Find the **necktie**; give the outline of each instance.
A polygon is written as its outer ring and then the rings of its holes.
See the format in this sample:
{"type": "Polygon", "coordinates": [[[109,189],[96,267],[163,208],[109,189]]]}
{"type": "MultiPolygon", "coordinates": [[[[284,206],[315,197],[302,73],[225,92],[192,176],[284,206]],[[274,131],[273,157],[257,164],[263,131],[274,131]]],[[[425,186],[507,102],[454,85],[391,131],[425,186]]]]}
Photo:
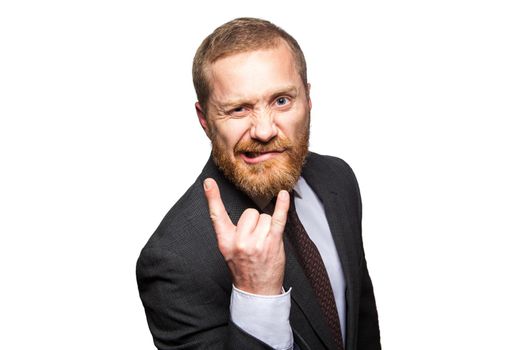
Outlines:
{"type": "Polygon", "coordinates": [[[319,303],[324,317],[330,329],[338,349],[343,349],[343,343],[339,319],[333,292],[327,272],[319,251],[308,235],[297,215],[293,196],[290,197],[290,207],[288,212],[287,229],[290,241],[295,250],[298,260],[301,265],[319,303]]]}

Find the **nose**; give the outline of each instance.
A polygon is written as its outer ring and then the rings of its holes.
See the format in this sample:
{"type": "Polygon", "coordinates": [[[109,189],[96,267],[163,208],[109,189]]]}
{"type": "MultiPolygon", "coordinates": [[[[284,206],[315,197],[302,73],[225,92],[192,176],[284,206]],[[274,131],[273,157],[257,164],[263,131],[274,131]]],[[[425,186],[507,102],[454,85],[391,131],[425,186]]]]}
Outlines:
{"type": "Polygon", "coordinates": [[[277,127],[274,122],[273,118],[270,113],[265,113],[264,115],[260,115],[256,117],[250,130],[250,138],[258,140],[262,142],[268,142],[275,137],[278,133],[277,127]]]}

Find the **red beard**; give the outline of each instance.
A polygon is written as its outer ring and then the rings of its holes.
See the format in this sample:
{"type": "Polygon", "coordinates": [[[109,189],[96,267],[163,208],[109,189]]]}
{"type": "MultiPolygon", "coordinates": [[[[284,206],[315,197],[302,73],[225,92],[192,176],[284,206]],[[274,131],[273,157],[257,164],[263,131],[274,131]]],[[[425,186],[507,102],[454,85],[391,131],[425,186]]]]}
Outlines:
{"type": "Polygon", "coordinates": [[[287,138],[274,138],[266,144],[255,140],[245,141],[239,141],[234,148],[234,159],[231,159],[224,146],[216,137],[212,137],[212,154],[215,164],[222,170],[226,177],[242,191],[252,198],[273,198],[282,190],[291,191],[299,179],[308,152],[309,134],[309,125],[297,135],[298,143],[294,144],[287,138]],[[277,151],[285,150],[275,157],[256,164],[248,164],[241,158],[241,154],[277,151]]]}

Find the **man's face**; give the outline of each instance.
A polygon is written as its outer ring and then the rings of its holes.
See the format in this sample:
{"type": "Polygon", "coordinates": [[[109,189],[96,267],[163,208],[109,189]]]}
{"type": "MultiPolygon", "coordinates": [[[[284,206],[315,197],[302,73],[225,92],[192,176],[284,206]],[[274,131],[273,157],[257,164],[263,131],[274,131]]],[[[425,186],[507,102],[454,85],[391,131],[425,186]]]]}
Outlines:
{"type": "Polygon", "coordinates": [[[209,67],[208,78],[211,93],[208,101],[206,118],[199,103],[195,104],[200,122],[212,142],[212,155],[216,164],[234,184],[253,198],[272,198],[282,189],[290,191],[297,181],[308,150],[309,127],[311,103],[304,85],[297,71],[294,59],[290,49],[282,43],[279,47],[236,54],[220,59],[209,67]]]}

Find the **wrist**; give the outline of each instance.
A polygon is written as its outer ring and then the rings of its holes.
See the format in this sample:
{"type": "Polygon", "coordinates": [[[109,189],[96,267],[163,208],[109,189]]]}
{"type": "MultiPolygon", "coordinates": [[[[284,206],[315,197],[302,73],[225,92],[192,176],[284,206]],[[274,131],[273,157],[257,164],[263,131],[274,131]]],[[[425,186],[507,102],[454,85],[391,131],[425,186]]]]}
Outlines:
{"type": "Polygon", "coordinates": [[[256,287],[250,286],[234,283],[233,287],[237,290],[248,294],[260,296],[272,296],[279,295],[284,293],[284,289],[282,285],[278,286],[260,286],[256,287]]]}

